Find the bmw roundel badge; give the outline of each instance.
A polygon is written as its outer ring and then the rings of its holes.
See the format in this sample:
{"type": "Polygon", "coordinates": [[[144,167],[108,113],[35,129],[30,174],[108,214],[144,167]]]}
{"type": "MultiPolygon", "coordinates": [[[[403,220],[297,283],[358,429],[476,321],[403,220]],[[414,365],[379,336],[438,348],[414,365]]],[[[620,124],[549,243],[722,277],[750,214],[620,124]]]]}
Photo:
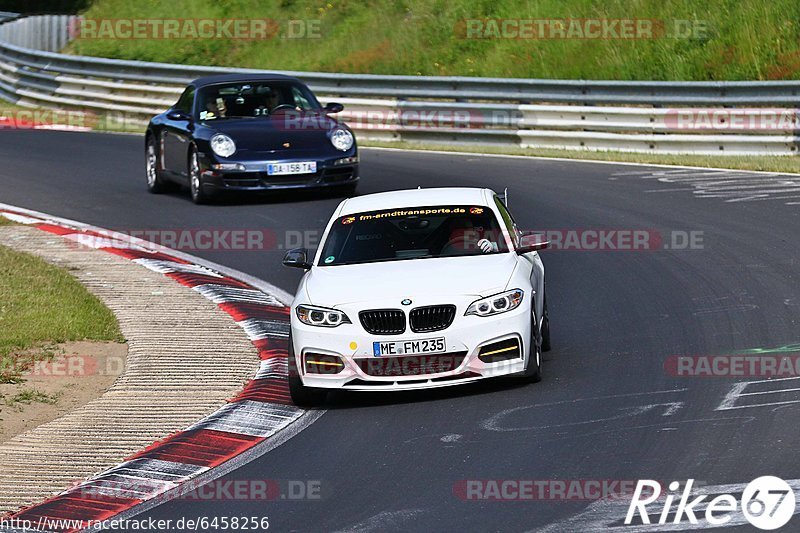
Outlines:
{"type": "Polygon", "coordinates": [[[410,305],[412,302],[412,300],[407,298],[405,300],[404,298],[401,302],[402,305],[410,305]]]}

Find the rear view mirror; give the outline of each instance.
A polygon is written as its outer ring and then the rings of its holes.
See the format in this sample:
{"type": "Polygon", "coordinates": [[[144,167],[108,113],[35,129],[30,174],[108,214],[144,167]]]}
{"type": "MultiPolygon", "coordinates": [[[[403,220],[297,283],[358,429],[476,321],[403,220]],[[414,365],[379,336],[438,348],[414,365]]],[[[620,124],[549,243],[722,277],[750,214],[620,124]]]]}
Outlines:
{"type": "Polygon", "coordinates": [[[549,246],[550,242],[546,240],[545,236],[541,234],[529,234],[522,236],[516,250],[519,255],[545,249],[549,246]]]}
{"type": "Polygon", "coordinates": [[[284,266],[296,268],[310,269],[312,265],[308,262],[307,251],[305,248],[298,248],[287,251],[282,262],[284,266]]]}
{"type": "Polygon", "coordinates": [[[190,115],[181,110],[170,110],[166,115],[169,120],[180,121],[190,121],[192,120],[190,115]]]}

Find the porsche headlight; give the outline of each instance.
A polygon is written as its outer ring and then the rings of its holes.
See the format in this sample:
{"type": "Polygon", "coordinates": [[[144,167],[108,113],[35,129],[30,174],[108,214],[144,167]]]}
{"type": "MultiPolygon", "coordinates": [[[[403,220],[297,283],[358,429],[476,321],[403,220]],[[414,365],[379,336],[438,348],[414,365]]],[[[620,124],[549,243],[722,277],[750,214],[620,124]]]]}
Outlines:
{"type": "Polygon", "coordinates": [[[331,138],[331,142],[335,148],[341,151],[347,151],[353,146],[354,138],[351,132],[343,128],[337,128],[332,131],[330,138],[331,138]]]}
{"type": "Polygon", "coordinates": [[[220,157],[229,157],[234,154],[236,150],[236,146],[232,138],[224,134],[216,134],[210,138],[210,145],[213,152],[220,157]]]}
{"type": "Polygon", "coordinates": [[[508,291],[484,298],[473,302],[468,308],[465,315],[490,316],[510,311],[516,308],[521,304],[524,295],[524,291],[520,289],[513,289],[508,291]]]}
{"type": "Polygon", "coordinates": [[[342,324],[351,323],[348,317],[342,312],[338,310],[328,308],[305,305],[297,305],[296,312],[299,320],[305,324],[313,326],[328,327],[336,327],[342,324]]]}

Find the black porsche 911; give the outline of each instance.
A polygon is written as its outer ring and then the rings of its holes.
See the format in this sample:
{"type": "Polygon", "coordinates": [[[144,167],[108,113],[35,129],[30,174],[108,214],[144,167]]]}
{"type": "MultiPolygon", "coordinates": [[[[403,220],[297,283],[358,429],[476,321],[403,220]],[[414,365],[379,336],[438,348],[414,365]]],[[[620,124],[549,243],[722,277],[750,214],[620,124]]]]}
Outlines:
{"type": "Polygon", "coordinates": [[[151,192],[158,193],[188,185],[194,203],[206,203],[217,193],[224,191],[263,191],[279,189],[337,187],[344,195],[354,192],[358,179],[358,153],[354,135],[348,127],[328,115],[343,110],[342,104],[330,103],[323,108],[310,89],[296,78],[274,74],[231,74],[200,78],[189,84],[175,105],[149,122],[145,140],[147,185],[151,192]]]}

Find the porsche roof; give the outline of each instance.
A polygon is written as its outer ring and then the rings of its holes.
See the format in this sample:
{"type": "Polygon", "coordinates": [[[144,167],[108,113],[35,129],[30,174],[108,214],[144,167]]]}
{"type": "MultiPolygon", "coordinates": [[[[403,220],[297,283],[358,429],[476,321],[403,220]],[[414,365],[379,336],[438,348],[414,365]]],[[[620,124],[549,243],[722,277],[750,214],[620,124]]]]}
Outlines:
{"type": "Polygon", "coordinates": [[[494,193],[491,189],[481,188],[452,187],[446,188],[410,189],[370,194],[347,199],[340,204],[337,216],[372,211],[420,206],[476,205],[483,206],[488,205],[494,193]]]}
{"type": "Polygon", "coordinates": [[[266,73],[254,73],[250,74],[244,73],[233,73],[231,74],[225,74],[202,77],[194,80],[191,84],[197,87],[221,83],[234,83],[251,82],[274,81],[288,81],[299,82],[300,80],[294,77],[280,74],[266,73]]]}

